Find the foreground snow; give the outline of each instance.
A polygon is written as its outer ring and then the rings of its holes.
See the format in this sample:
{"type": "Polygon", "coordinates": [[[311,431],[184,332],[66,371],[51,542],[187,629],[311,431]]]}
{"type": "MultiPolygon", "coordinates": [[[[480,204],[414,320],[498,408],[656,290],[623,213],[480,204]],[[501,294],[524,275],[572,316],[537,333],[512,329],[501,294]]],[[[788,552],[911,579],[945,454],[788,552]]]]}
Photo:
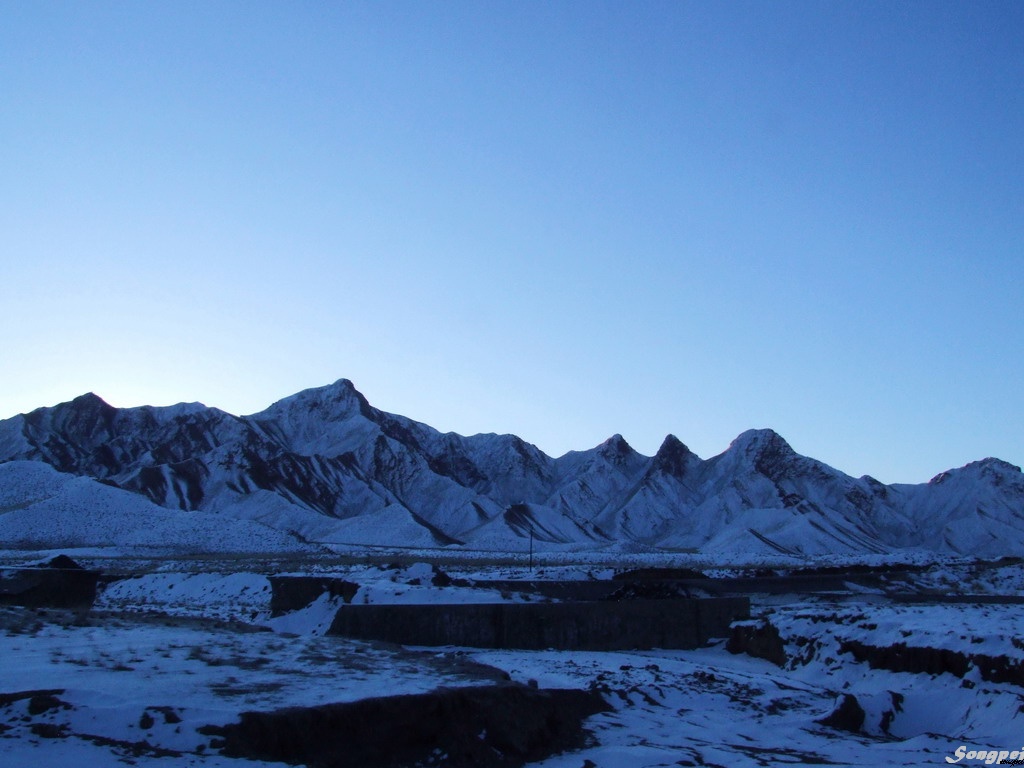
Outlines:
{"type": "Polygon", "coordinates": [[[352,701],[374,696],[428,692],[440,686],[462,686],[494,681],[495,675],[458,659],[348,640],[293,633],[318,627],[323,605],[316,605],[298,615],[276,623],[280,633],[257,630],[248,625],[152,616],[77,616],[64,612],[37,612],[16,608],[0,608],[0,658],[4,659],[0,682],[0,764],[8,766],[89,765],[147,764],[175,753],[175,765],[239,765],[211,753],[211,737],[200,732],[203,727],[236,721],[241,712],[352,701]],[[50,707],[41,713],[40,695],[51,698],[50,707]],[[11,698],[10,694],[35,691],[38,697],[11,698]]]}
{"type": "Polygon", "coordinates": [[[866,766],[943,764],[961,744],[971,749],[1021,750],[1024,691],[1019,685],[984,682],[973,668],[966,676],[896,673],[854,662],[850,655],[837,652],[840,639],[863,637],[884,644],[889,638],[873,638],[871,624],[880,623],[885,633],[905,621],[915,644],[936,649],[964,647],[963,628],[969,627],[967,645],[981,637],[984,648],[1011,649],[1016,659],[1024,664],[1024,652],[1012,643],[1024,628],[1019,609],[957,605],[892,609],[880,606],[843,607],[826,603],[813,606],[793,606],[771,611],[773,621],[816,651],[781,668],[769,661],[726,652],[723,642],[698,652],[562,653],[493,650],[473,653],[474,659],[509,671],[515,680],[536,680],[541,686],[599,688],[615,706],[614,712],[593,717],[589,723],[598,744],[585,751],[543,761],[546,768],[579,768],[581,758],[604,768],[653,768],[666,765],[739,766],[814,764],[866,766]],[[853,695],[866,712],[863,730],[855,735],[820,723],[848,693],[853,695]]]}
{"type": "MultiPolygon", "coordinates": [[[[724,639],[697,651],[579,652],[401,648],[322,636],[340,602],[323,596],[302,610],[272,618],[269,612],[270,586],[265,573],[181,571],[173,565],[110,584],[91,615],[0,608],[0,752],[0,764],[13,766],[171,764],[218,767],[245,763],[221,757],[203,726],[229,724],[245,711],[317,704],[491,682],[506,673],[519,682],[599,690],[614,708],[587,721],[594,738],[590,747],[538,763],[549,768],[579,768],[588,762],[601,768],[703,765],[742,766],[821,764],[861,766],[945,764],[957,748],[1019,750],[1023,722],[1024,680],[995,682],[979,665],[982,658],[998,658],[1011,676],[1024,667],[1024,614],[1017,605],[895,604],[879,595],[853,592],[823,597],[755,596],[751,628],[774,627],[782,657],[772,661],[727,651],[724,639]],[[885,649],[901,645],[968,660],[962,671],[897,672],[858,658],[852,648],[885,649]],[[847,697],[854,697],[865,716],[856,734],[820,723],[847,697]],[[25,691],[51,692],[13,698],[25,691]]],[[[444,602],[515,599],[509,594],[432,584],[435,568],[419,564],[401,567],[335,566],[330,573],[361,585],[352,602],[444,602]]],[[[1014,592],[1024,581],[1020,563],[994,566],[949,565],[920,574],[917,587],[936,588],[957,581],[973,591],[1014,592]]],[[[611,572],[568,566],[546,570],[550,578],[609,577],[611,572]]],[[[508,579],[513,569],[465,569],[457,575],[508,579]]]]}

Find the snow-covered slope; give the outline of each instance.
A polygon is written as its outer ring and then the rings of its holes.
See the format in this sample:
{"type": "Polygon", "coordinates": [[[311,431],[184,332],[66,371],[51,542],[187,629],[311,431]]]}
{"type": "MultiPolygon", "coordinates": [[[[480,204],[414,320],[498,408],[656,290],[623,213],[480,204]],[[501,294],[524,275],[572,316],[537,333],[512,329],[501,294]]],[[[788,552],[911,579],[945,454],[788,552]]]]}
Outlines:
{"type": "MultiPolygon", "coordinates": [[[[523,551],[532,538],[538,547],[666,548],[737,553],[852,554],[915,548],[941,553],[1024,554],[1024,478],[1018,468],[992,458],[941,474],[925,486],[884,485],[869,477],[854,478],[796,452],[773,430],[746,431],[722,454],[703,461],[671,434],[653,458],[636,453],[619,434],[592,449],[553,458],[514,435],[441,433],[425,424],[375,409],[346,379],[332,385],[300,392],[252,416],[240,417],[198,404],[116,409],[92,394],[0,422],[0,494],[8,507],[34,508],[33,515],[58,514],[33,496],[42,480],[36,471],[41,464],[83,478],[81,497],[101,491],[142,505],[132,515],[153,520],[169,511],[211,513],[281,534],[288,540],[345,545],[446,546],[523,551]]],[[[17,515],[0,526],[0,544],[31,540],[14,528],[17,515]]],[[[84,518],[94,514],[105,502],[95,498],[78,505],[84,518]]],[[[175,518],[203,526],[204,514],[175,518]]]]}
{"type": "Polygon", "coordinates": [[[285,532],[257,523],[201,512],[159,507],[141,496],[108,485],[91,478],[60,473],[42,462],[13,461],[0,465],[0,548],[26,548],[39,549],[103,547],[155,554],[261,552],[303,552],[312,548],[285,532]]]}

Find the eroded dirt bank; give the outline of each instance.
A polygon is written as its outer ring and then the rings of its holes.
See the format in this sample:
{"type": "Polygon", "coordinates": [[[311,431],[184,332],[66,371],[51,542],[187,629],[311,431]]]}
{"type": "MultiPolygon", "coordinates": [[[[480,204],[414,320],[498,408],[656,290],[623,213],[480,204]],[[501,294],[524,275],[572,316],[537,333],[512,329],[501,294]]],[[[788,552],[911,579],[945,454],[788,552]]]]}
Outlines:
{"type": "Polygon", "coordinates": [[[558,689],[540,690],[512,683],[499,685],[437,690],[431,693],[371,698],[355,702],[242,714],[240,722],[204,731],[221,738],[223,755],[301,764],[317,768],[399,768],[439,764],[456,768],[510,768],[583,746],[586,737],[582,725],[586,717],[610,709],[599,694],[580,690],[558,689]]]}

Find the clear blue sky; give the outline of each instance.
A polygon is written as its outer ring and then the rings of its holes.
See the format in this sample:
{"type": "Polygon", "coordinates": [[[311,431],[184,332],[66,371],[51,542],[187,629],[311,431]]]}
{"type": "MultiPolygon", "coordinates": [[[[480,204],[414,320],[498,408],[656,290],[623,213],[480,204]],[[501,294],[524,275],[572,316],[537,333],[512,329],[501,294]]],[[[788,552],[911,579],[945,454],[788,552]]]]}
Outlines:
{"type": "Polygon", "coordinates": [[[910,483],[988,455],[1024,463],[1024,3],[1018,2],[308,2],[0,2],[0,305],[4,314],[0,418],[93,391],[118,406],[196,401],[247,414],[298,390],[349,377],[374,405],[461,433],[515,432],[552,455],[593,446],[616,432],[649,455],[671,431],[703,457],[719,453],[745,428],[773,427],[797,449],[853,474],[910,483]]]}

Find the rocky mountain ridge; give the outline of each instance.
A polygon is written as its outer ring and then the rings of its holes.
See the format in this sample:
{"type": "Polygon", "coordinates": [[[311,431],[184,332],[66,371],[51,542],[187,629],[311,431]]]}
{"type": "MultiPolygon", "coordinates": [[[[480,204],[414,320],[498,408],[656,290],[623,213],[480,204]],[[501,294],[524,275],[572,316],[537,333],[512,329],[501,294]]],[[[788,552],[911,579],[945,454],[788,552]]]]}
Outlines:
{"type": "Polygon", "coordinates": [[[1019,468],[993,458],[942,473],[923,485],[885,485],[869,477],[855,478],[796,452],[773,430],[744,431],[723,454],[703,460],[670,434],[653,457],[641,456],[618,434],[594,448],[553,458],[514,435],[440,433],[427,425],[373,408],[347,379],[301,392],[250,416],[236,416],[198,404],[117,409],[92,394],[0,422],[0,462],[42,462],[62,473],[89,478],[144,498],[163,508],[208,512],[253,521],[312,543],[444,546],[521,551],[527,538],[549,547],[606,547],[808,554],[885,552],[904,548],[985,555],[1024,554],[1024,477],[1019,468]]]}

